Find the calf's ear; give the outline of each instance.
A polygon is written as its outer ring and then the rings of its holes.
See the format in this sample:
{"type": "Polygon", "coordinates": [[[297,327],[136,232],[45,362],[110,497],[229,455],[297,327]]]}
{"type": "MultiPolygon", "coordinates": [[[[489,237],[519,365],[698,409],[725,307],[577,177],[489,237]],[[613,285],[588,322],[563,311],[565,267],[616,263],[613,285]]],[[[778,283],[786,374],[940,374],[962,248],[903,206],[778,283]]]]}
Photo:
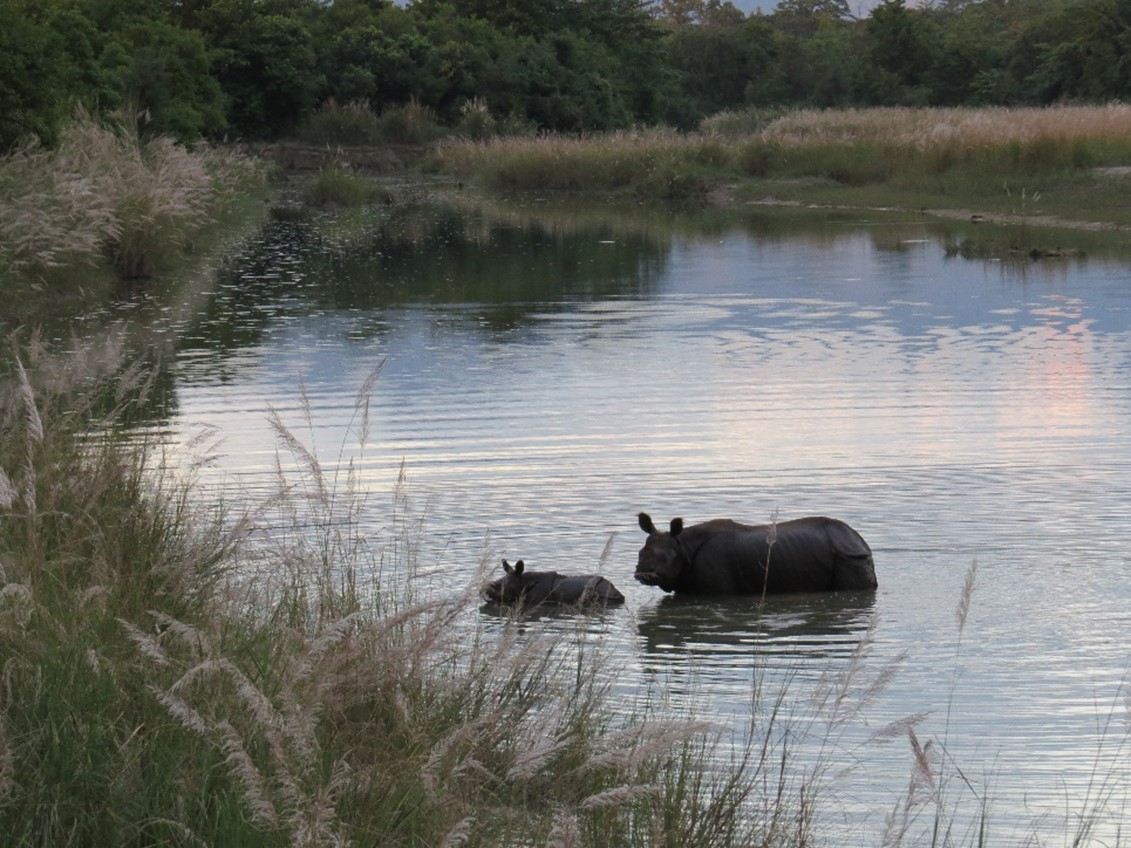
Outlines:
{"type": "Polygon", "coordinates": [[[683,519],[678,517],[672,519],[670,523],[670,533],[673,537],[679,535],[683,529],[683,519]]]}
{"type": "Polygon", "coordinates": [[[516,575],[521,575],[524,570],[524,560],[518,560],[515,565],[513,570],[516,575]]]}
{"type": "Polygon", "coordinates": [[[501,561],[505,572],[508,574],[512,573],[514,570],[507,560],[505,558],[501,561]]]}
{"type": "Polygon", "coordinates": [[[656,532],[654,525],[650,517],[647,513],[641,512],[638,515],[638,521],[640,528],[650,535],[656,532]]]}

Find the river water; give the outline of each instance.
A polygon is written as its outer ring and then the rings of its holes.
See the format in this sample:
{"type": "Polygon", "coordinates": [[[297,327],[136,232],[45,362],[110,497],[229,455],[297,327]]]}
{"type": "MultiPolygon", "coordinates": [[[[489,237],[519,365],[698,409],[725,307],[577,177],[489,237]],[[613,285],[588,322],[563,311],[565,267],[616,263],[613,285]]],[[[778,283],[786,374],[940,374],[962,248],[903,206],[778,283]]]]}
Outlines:
{"type": "MultiPolygon", "coordinates": [[[[269,408],[329,466],[348,459],[371,497],[361,519],[376,539],[390,532],[390,504],[414,518],[414,580],[432,592],[459,591],[502,557],[525,560],[529,568],[603,572],[627,595],[626,607],[583,619],[548,617],[546,626],[598,637],[625,692],[650,690],[678,712],[715,720],[740,738],[757,712],[781,698],[781,722],[809,728],[798,747],[799,768],[824,783],[820,815],[831,844],[881,844],[887,816],[907,792],[915,760],[907,726],[945,776],[941,790],[952,844],[977,844],[980,813],[988,810],[990,844],[1070,844],[1084,826],[1111,845],[1131,792],[1128,740],[1131,604],[1131,260],[1095,250],[1084,256],[1031,258],[1001,245],[1051,236],[966,224],[763,209],[687,217],[656,210],[571,209],[534,199],[499,205],[460,197],[459,205],[406,204],[338,222],[271,222],[223,266],[213,297],[181,323],[162,430],[172,447],[187,445],[205,426],[220,441],[205,480],[253,498],[273,490],[279,442],[266,417],[269,408]],[[660,523],[727,517],[754,523],[824,513],[853,524],[874,549],[880,587],[875,594],[741,601],[677,600],[633,582],[640,510],[660,523]],[[379,367],[368,408],[368,445],[357,448],[356,393],[379,367]],[[829,687],[846,695],[831,714],[829,687]]],[[[927,839],[935,809],[927,804],[910,823],[905,842],[927,839]]]]}

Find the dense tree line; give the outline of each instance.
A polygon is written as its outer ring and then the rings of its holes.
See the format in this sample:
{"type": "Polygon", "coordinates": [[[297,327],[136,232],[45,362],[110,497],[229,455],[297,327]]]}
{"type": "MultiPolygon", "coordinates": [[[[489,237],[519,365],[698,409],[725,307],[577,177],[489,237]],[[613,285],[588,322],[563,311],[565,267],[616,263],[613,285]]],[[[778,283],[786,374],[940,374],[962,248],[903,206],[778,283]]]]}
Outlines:
{"type": "Polygon", "coordinates": [[[323,103],[365,103],[375,112],[413,100],[453,124],[466,104],[477,97],[496,117],[520,118],[536,127],[561,131],[598,130],[661,122],[689,128],[704,116],[725,109],[785,106],[1023,104],[1126,99],[1131,88],[1131,0],[935,0],[924,8],[888,0],[863,19],[852,17],[846,0],[781,0],[773,14],[745,15],[725,0],[419,0],[400,6],[388,0],[0,0],[0,151],[30,134],[50,144],[76,105],[99,115],[126,107],[146,116],[146,130],[178,136],[269,138],[286,135],[323,103]]]}

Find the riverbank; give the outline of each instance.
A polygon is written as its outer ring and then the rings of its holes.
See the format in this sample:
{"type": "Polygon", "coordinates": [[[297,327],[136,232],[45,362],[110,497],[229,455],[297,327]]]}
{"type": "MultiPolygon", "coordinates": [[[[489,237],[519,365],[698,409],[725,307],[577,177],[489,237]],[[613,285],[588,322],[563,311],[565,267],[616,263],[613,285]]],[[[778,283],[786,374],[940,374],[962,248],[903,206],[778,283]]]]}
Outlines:
{"type": "Polygon", "coordinates": [[[166,138],[147,138],[125,120],[111,126],[80,115],[67,127],[55,149],[26,146],[0,159],[0,288],[5,300],[0,327],[36,326],[56,316],[73,316],[96,310],[120,288],[119,282],[147,279],[178,264],[198,243],[211,226],[223,226],[249,199],[261,207],[266,188],[266,170],[259,161],[234,151],[205,146],[189,149],[166,138]]]}
{"type": "Polygon", "coordinates": [[[881,109],[806,111],[788,114],[763,124],[730,114],[706,122],[698,134],[654,130],[587,137],[503,138],[484,142],[450,141],[438,146],[425,166],[495,190],[607,192],[649,202],[752,204],[899,210],[935,216],[1089,230],[1131,228],[1131,207],[1125,201],[1131,163],[1131,107],[1116,104],[1102,107],[1066,106],[1043,109],[881,109]]]}

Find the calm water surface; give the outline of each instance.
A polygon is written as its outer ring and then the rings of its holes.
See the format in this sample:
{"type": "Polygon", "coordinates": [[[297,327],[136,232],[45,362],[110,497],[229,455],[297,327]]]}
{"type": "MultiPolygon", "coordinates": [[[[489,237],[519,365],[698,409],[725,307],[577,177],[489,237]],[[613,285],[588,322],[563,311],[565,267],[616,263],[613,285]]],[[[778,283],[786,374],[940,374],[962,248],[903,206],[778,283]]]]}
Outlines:
{"type": "MultiPolygon", "coordinates": [[[[625,608],[585,619],[581,631],[602,641],[626,691],[658,691],[677,710],[720,721],[740,736],[750,721],[754,688],[786,692],[787,713],[800,725],[828,718],[812,704],[822,685],[845,677],[862,713],[798,745],[804,768],[823,766],[829,784],[821,814],[833,844],[875,844],[912,773],[913,755],[905,732],[885,742],[870,738],[892,721],[925,712],[915,733],[948,760],[946,793],[960,838],[984,799],[989,807],[991,844],[1065,844],[1075,836],[1075,815],[1096,808],[1097,837],[1112,841],[1130,794],[1127,680],[1131,649],[1131,264],[1114,259],[1029,260],[966,258],[946,247],[987,233],[973,225],[825,220],[800,226],[761,211],[725,224],[644,215],[572,214],[533,203],[505,210],[412,208],[329,233],[306,224],[271,224],[230,261],[204,311],[185,320],[174,368],[169,443],[185,444],[204,426],[217,428],[221,454],[205,480],[252,497],[273,487],[277,442],[265,416],[270,406],[328,463],[351,458],[372,495],[365,520],[376,538],[389,530],[392,492],[403,469],[409,508],[422,522],[417,579],[438,593],[459,591],[502,555],[543,569],[603,571],[628,595],[625,608]],[[828,513],[852,523],[874,548],[880,587],[875,595],[772,600],[760,611],[753,602],[679,601],[632,582],[642,509],[661,522],[726,516],[752,522],[828,513]],[[356,394],[371,370],[383,363],[370,406],[370,445],[358,451],[351,422],[356,394]],[[963,631],[955,618],[968,570],[977,561],[975,587],[963,631]],[[866,691],[898,659],[894,676],[877,695],[866,691]]],[[[577,633],[576,619],[553,618],[546,625],[577,633]]],[[[911,828],[920,835],[930,826],[930,811],[911,828]]]]}

